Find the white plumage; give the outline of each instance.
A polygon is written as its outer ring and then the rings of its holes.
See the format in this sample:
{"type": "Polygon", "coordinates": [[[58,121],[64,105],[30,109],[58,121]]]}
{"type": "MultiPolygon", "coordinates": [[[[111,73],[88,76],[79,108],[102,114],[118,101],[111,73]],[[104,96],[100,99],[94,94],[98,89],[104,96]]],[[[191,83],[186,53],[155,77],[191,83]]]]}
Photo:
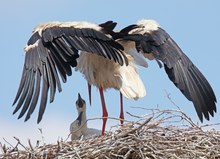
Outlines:
{"type": "Polygon", "coordinates": [[[71,140],[79,140],[81,138],[82,134],[81,128],[80,127],[79,120],[75,120],[75,121],[71,123],[70,128],[71,140]]]}

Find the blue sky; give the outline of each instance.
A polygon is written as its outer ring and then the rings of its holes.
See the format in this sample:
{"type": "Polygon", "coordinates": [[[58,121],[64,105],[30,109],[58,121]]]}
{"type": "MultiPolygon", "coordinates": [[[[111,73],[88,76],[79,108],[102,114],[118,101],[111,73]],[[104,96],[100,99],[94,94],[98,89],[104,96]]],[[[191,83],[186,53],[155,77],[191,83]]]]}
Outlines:
{"type": "MultiPolygon", "coordinates": [[[[11,143],[15,143],[13,136],[20,138],[25,145],[29,137],[33,141],[42,138],[37,128],[42,128],[44,137],[47,143],[55,142],[59,137],[66,138],[69,132],[69,125],[78,116],[76,115],[75,102],[79,91],[88,104],[87,83],[79,72],[73,72],[73,75],[68,79],[67,83],[62,85],[63,89],[62,93],[57,93],[55,100],[52,104],[48,104],[43,120],[40,124],[36,123],[38,110],[36,109],[30,120],[24,123],[24,119],[17,120],[18,114],[12,115],[13,110],[12,103],[16,94],[20,80],[24,61],[24,53],[23,49],[31,34],[32,29],[39,23],[51,21],[81,21],[83,20],[96,23],[101,23],[110,20],[118,21],[117,30],[133,23],[140,19],[156,19],[164,29],[169,33],[182,49],[207,78],[215,92],[217,99],[220,97],[219,80],[219,65],[220,53],[219,49],[220,25],[220,21],[219,17],[220,11],[220,1],[216,0],[209,1],[201,0],[191,0],[179,1],[173,0],[163,1],[156,0],[152,1],[146,0],[136,0],[135,2],[114,0],[109,1],[97,0],[77,0],[67,0],[63,1],[57,0],[40,0],[36,1],[32,0],[8,0],[0,2],[1,35],[0,42],[1,49],[0,68],[1,72],[0,85],[0,141],[3,141],[3,137],[11,143]]],[[[139,106],[147,108],[154,108],[158,105],[161,109],[174,109],[173,105],[169,102],[166,96],[165,90],[170,93],[172,98],[179,107],[196,122],[200,122],[199,121],[193,106],[169,80],[163,69],[159,69],[156,62],[149,61],[149,69],[144,69],[140,68],[139,70],[147,91],[147,96],[137,101],[124,99],[124,110],[136,114],[143,114],[147,113],[130,107],[135,106],[139,106]]],[[[107,108],[111,117],[119,117],[119,92],[114,90],[108,90],[105,94],[107,108]]],[[[87,105],[87,114],[88,118],[101,117],[102,114],[99,93],[95,87],[93,87],[92,94],[93,99],[92,106],[87,105]]],[[[218,113],[208,122],[204,122],[208,124],[220,122],[219,104],[217,104],[218,113]]],[[[88,123],[90,127],[101,129],[102,120],[98,120],[88,123]]],[[[107,123],[107,130],[113,125],[119,123],[114,121],[110,120],[107,123]]],[[[132,120],[127,114],[125,118],[132,120]]]]}

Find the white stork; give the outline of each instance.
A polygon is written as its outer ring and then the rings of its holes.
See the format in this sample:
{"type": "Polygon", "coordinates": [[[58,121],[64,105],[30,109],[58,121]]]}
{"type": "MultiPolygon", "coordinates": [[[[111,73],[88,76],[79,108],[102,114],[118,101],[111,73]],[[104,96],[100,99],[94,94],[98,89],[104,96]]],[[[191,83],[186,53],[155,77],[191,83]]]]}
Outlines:
{"type": "MultiPolygon", "coordinates": [[[[208,121],[210,113],[213,116],[216,111],[216,97],[209,83],[201,73],[185,54],[181,50],[173,40],[155,21],[143,20],[136,25],[131,25],[116,33],[112,31],[117,24],[111,21],[98,25],[85,22],[50,22],[36,27],[25,48],[25,61],[20,85],[16,96],[13,105],[17,103],[14,113],[16,113],[21,107],[22,109],[18,118],[21,118],[27,111],[25,122],[29,119],[35,108],[41,91],[41,98],[38,119],[39,124],[45,111],[49,89],[50,91],[50,102],[53,102],[56,89],[61,92],[61,83],[58,75],[60,75],[63,81],[66,82],[66,75],[72,75],[71,67],[76,67],[85,77],[89,86],[94,85],[99,88],[101,99],[103,114],[103,121],[102,134],[104,134],[108,114],[105,105],[103,90],[109,88],[114,88],[120,91],[127,98],[137,99],[145,96],[145,89],[136,69],[137,65],[145,66],[146,68],[147,64],[144,58],[155,59],[162,62],[167,73],[170,79],[194,105],[201,122],[203,119],[203,114],[208,121]],[[138,54],[137,50],[142,52],[138,54]]],[[[121,110],[120,117],[123,121],[122,94],[121,97],[121,110]]],[[[91,104],[91,95],[89,92],[90,102],[91,104]]]]}
{"type": "Polygon", "coordinates": [[[101,131],[97,129],[92,128],[88,128],[87,123],[86,108],[86,104],[85,100],[81,97],[79,93],[78,94],[78,98],[76,102],[76,109],[77,107],[78,116],[76,120],[73,123],[72,122],[70,126],[71,140],[80,139],[81,135],[82,136],[85,138],[87,138],[91,136],[97,136],[101,134],[101,131]]]}

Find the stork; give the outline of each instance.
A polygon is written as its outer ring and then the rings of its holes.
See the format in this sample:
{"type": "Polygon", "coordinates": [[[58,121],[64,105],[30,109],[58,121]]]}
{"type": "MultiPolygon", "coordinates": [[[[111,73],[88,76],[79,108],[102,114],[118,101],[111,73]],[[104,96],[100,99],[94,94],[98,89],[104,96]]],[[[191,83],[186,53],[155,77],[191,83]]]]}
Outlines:
{"type": "Polygon", "coordinates": [[[45,110],[48,96],[50,89],[50,102],[53,102],[56,90],[61,91],[61,83],[59,77],[60,76],[63,82],[66,82],[66,75],[70,76],[72,73],[71,67],[74,67],[82,73],[88,82],[89,94],[90,104],[91,102],[91,85],[98,87],[101,99],[103,119],[102,134],[104,134],[106,122],[108,115],[104,98],[103,90],[110,88],[114,88],[120,91],[121,111],[120,118],[124,121],[122,95],[128,98],[135,99],[144,97],[146,93],[143,83],[137,71],[137,65],[148,67],[144,57],[151,59],[155,59],[160,63],[162,62],[167,73],[170,79],[194,105],[200,120],[203,121],[203,114],[208,121],[210,113],[213,117],[216,110],[216,97],[210,85],[206,79],[198,69],[182,51],[166,31],[161,28],[155,21],[150,20],[142,20],[135,25],[131,25],[123,29],[119,32],[113,32],[116,23],[111,21],[98,25],[86,22],[51,22],[39,25],[35,29],[25,48],[25,59],[23,71],[20,84],[13,105],[18,103],[13,113],[15,113],[20,109],[22,110],[17,118],[21,118],[26,112],[25,122],[29,119],[35,108],[41,91],[41,97],[38,118],[38,123],[41,121],[45,110]]]}
{"type": "Polygon", "coordinates": [[[87,124],[86,107],[86,103],[84,99],[83,99],[79,93],[78,94],[78,98],[76,102],[76,106],[78,114],[78,116],[76,120],[72,123],[71,124],[70,126],[71,140],[79,139],[82,135],[85,138],[96,135],[96,136],[101,134],[101,131],[97,129],[92,128],[88,128],[87,124]]]}

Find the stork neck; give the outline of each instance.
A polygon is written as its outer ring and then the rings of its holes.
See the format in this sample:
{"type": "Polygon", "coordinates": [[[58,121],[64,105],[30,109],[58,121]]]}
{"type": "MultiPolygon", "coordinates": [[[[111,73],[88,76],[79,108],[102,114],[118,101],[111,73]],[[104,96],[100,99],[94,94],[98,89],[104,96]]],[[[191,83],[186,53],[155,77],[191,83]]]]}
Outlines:
{"type": "MultiPolygon", "coordinates": [[[[85,110],[82,114],[82,119],[81,124],[83,125],[82,129],[87,128],[87,124],[86,119],[87,121],[86,112],[85,110]]],[[[79,113],[78,114],[79,116],[79,113]]]]}

